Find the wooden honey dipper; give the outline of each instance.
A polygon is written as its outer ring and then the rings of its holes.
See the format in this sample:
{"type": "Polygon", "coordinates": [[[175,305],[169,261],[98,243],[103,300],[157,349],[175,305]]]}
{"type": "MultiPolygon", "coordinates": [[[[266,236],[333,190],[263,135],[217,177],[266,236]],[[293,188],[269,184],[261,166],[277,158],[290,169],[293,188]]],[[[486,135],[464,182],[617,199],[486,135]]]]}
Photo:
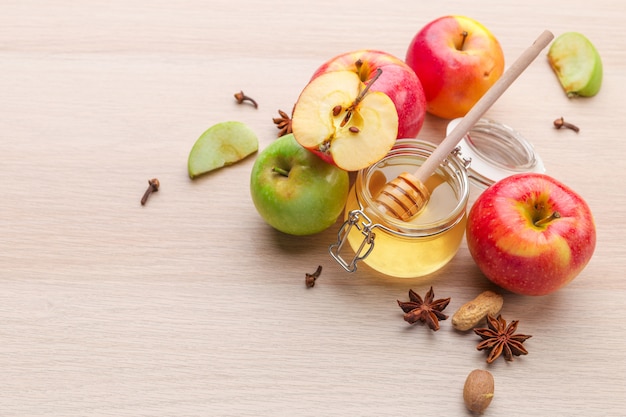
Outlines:
{"type": "Polygon", "coordinates": [[[407,222],[414,216],[427,204],[431,193],[425,185],[426,181],[444,160],[454,149],[471,128],[513,82],[530,64],[549,43],[555,37],[552,33],[546,30],[518,58],[467,113],[458,124],[414,173],[404,172],[384,186],[376,197],[379,208],[396,218],[407,222]]]}

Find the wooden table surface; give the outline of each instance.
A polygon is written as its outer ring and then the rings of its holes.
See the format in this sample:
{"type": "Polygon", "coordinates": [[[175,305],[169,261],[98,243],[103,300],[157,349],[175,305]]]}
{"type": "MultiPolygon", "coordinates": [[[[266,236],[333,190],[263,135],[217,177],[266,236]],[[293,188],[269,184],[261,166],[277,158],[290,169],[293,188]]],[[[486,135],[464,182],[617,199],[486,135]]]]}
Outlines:
{"type": "MultiPolygon", "coordinates": [[[[224,2],[182,1],[67,1],[3,0],[0,6],[0,368],[0,416],[334,416],[467,415],[462,400],[463,382],[472,368],[489,369],[496,379],[496,394],[487,416],[626,416],[626,310],[624,236],[626,232],[625,153],[626,46],[621,3],[607,0],[588,1],[465,2],[296,1],[267,3],[249,0],[224,2]],[[289,110],[316,67],[336,54],[362,48],[381,49],[403,58],[412,36],[427,22],[445,14],[465,14],[482,22],[499,38],[509,64],[546,28],[556,34],[580,30],[596,44],[603,58],[605,79],[600,94],[590,99],[566,99],[543,53],[486,114],[517,129],[533,143],[550,173],[580,193],[590,205],[597,223],[598,247],[589,265],[569,286],[547,297],[524,297],[503,291],[505,319],[520,319],[519,331],[534,335],[525,345],[530,353],[509,364],[500,359],[488,367],[475,335],[456,332],[447,320],[438,332],[405,323],[395,300],[405,299],[410,288],[423,295],[432,284],[436,296],[451,297],[449,313],[485,289],[496,289],[479,273],[464,242],[454,260],[442,270],[424,279],[391,279],[362,266],[356,274],[345,273],[327,254],[340,223],[313,237],[292,237],[273,231],[256,213],[247,188],[254,157],[191,182],[186,173],[187,156],[197,137],[212,124],[227,120],[242,120],[255,130],[264,149],[278,133],[272,121],[278,109],[289,110]],[[139,201],[151,177],[158,177],[162,188],[142,207],[139,201]],[[552,128],[552,120],[562,116],[581,127],[580,133],[552,128]],[[259,108],[236,104],[232,94],[241,90],[258,100],[259,108]],[[324,269],[314,288],[305,288],[304,277],[321,264],[324,269]]],[[[419,137],[436,143],[444,137],[447,121],[428,116],[419,137]]]]}

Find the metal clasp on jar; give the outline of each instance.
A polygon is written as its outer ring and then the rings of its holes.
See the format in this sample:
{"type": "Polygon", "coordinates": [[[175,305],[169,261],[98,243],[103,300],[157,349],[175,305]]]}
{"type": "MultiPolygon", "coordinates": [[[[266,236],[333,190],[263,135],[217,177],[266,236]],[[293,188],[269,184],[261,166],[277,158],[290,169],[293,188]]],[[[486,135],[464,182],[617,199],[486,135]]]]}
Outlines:
{"type": "Polygon", "coordinates": [[[338,232],[338,238],[336,243],[330,245],[329,250],[332,257],[348,272],[355,272],[357,268],[357,262],[363,260],[370,254],[374,247],[374,242],[375,234],[372,230],[378,226],[377,223],[373,225],[369,217],[360,210],[353,210],[349,212],[348,218],[343,224],[338,232]],[[354,256],[348,263],[341,255],[342,249],[347,240],[350,232],[354,226],[363,234],[363,239],[359,247],[355,252],[354,256]],[[359,225],[359,220],[362,215],[363,219],[359,225]]]}
{"type": "Polygon", "coordinates": [[[463,157],[462,152],[462,150],[460,146],[458,146],[452,150],[451,154],[460,158],[464,167],[464,168],[468,169],[471,165],[472,159],[471,157],[467,158],[463,157]]]}

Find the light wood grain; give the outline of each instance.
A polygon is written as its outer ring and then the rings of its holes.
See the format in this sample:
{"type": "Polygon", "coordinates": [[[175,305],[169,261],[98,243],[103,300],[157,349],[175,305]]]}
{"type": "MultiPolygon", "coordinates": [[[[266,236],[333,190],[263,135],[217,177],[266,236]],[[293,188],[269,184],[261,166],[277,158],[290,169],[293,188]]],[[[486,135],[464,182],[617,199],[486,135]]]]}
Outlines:
{"type": "MultiPolygon", "coordinates": [[[[409,287],[423,294],[432,284],[437,296],[451,296],[450,313],[484,289],[493,289],[474,265],[464,243],[449,266],[425,280],[389,279],[363,267],[350,276],[330,259],[327,250],[340,224],[316,236],[299,238],[281,235],[264,224],[253,207],[247,186],[254,157],[193,182],[186,175],[186,158],[196,138],[213,123],[234,119],[248,123],[258,134],[263,149],[277,134],[271,120],[279,109],[290,110],[302,87],[319,64],[335,54],[359,48],[376,48],[403,57],[410,39],[422,25],[443,14],[465,14],[480,20],[498,36],[509,63],[543,30],[584,32],[598,47],[605,63],[605,81],[599,96],[585,100],[567,100],[544,58],[537,59],[488,112],[488,116],[517,128],[534,143],[549,172],[585,196],[597,219],[598,245],[592,262],[570,286],[548,297],[531,298],[505,293],[505,317],[520,319],[520,331],[534,335],[526,344],[530,354],[509,364],[499,360],[490,367],[496,379],[496,396],[487,414],[522,416],[620,416],[626,414],[625,295],[623,236],[626,232],[623,99],[626,95],[626,62],[622,5],[611,1],[529,1],[513,4],[494,0],[478,2],[330,2],[198,1],[60,1],[6,0],[0,4],[0,347],[0,416],[333,416],[466,415],[461,394],[465,377],[473,368],[486,368],[484,353],[475,350],[475,335],[456,333],[446,321],[439,332],[405,324],[395,300],[406,299],[409,287]],[[143,207],[138,203],[150,177],[159,177],[161,188],[143,207]],[[581,126],[580,134],[552,129],[552,120],[561,116],[581,126]],[[231,95],[242,89],[259,102],[259,109],[237,105],[231,95]],[[305,289],[304,274],[325,267],[314,289],[305,289]]],[[[446,121],[429,117],[419,137],[436,142],[444,138],[446,121]]]]}

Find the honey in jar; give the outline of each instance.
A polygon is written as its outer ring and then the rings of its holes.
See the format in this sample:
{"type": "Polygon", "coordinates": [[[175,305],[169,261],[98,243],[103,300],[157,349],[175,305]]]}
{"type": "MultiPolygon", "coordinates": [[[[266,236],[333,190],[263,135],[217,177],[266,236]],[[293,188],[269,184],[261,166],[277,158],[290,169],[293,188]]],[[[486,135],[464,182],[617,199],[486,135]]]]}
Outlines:
{"type": "Polygon", "coordinates": [[[405,222],[388,215],[375,202],[376,193],[389,181],[403,172],[414,172],[435,148],[432,144],[418,140],[400,139],[386,157],[368,168],[358,172],[346,205],[345,222],[340,231],[338,243],[331,247],[331,254],[348,270],[355,270],[357,262],[362,261],[372,268],[386,275],[397,277],[418,277],[434,272],[450,261],[456,253],[464,235],[469,187],[468,179],[463,160],[451,154],[425,184],[430,192],[430,200],[418,215],[405,222]],[[355,255],[351,261],[347,261],[339,254],[347,240],[355,255]]]}

